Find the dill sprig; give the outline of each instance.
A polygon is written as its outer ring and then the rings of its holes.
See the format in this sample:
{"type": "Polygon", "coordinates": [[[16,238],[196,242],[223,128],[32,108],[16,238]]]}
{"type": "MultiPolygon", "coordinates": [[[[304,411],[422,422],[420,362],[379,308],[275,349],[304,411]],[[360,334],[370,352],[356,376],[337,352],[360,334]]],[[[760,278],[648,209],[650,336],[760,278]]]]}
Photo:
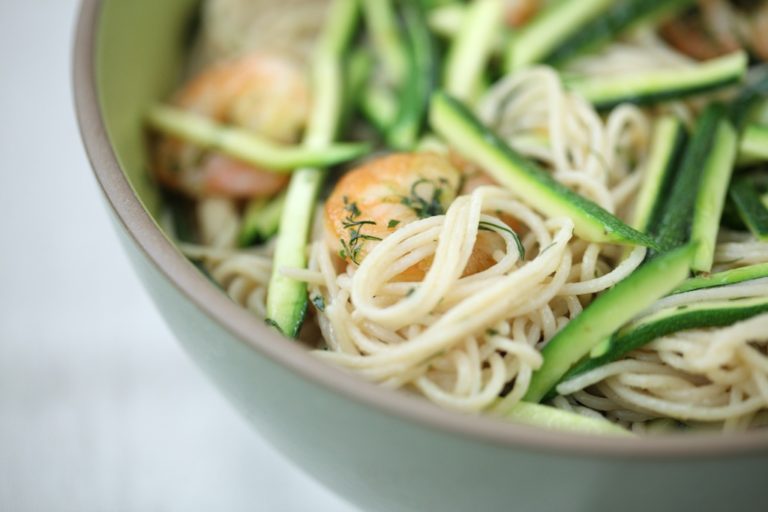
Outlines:
{"type": "Polygon", "coordinates": [[[526,252],[518,234],[510,228],[496,224],[486,221],[480,221],[478,229],[486,231],[500,231],[505,232],[511,235],[517,247],[521,260],[524,260],[526,252]]]}
{"type": "Polygon", "coordinates": [[[342,226],[349,231],[349,240],[341,239],[342,249],[339,254],[342,259],[350,258],[354,264],[359,264],[359,256],[364,242],[370,240],[380,241],[382,239],[375,236],[362,233],[363,228],[368,225],[376,225],[376,222],[369,220],[359,220],[358,217],[362,214],[355,202],[349,202],[348,197],[343,196],[344,208],[348,213],[347,217],[342,221],[342,226]]]}
{"type": "Polygon", "coordinates": [[[448,181],[444,178],[440,178],[437,183],[428,179],[422,178],[413,183],[410,190],[410,195],[401,198],[401,204],[411,208],[417,215],[421,219],[443,214],[444,210],[441,201],[442,196],[445,186],[449,185],[448,181]],[[425,194],[419,194],[419,188],[424,188],[424,185],[432,188],[425,194]]]}

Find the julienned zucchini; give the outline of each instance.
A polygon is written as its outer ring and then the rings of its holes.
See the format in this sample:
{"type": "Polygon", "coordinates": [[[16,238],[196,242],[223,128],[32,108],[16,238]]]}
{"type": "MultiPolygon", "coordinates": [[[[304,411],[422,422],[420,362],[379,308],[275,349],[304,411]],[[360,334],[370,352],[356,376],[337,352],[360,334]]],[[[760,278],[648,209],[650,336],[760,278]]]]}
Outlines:
{"type": "Polygon", "coordinates": [[[764,203],[760,192],[756,183],[747,178],[741,178],[734,181],[731,185],[729,191],[729,195],[737,213],[742,221],[756,238],[762,241],[768,241],[768,206],[764,203]]]}
{"type": "Polygon", "coordinates": [[[457,98],[466,101],[470,100],[476,91],[481,80],[483,71],[491,56],[502,25],[504,3],[499,0],[478,0],[468,6],[465,15],[460,31],[453,41],[446,59],[444,74],[444,87],[447,92],[457,98]]]}
{"type": "Polygon", "coordinates": [[[745,52],[740,51],[732,54],[683,68],[655,70],[596,77],[565,77],[566,86],[583,96],[599,109],[607,109],[622,103],[649,104],[671,99],[677,99],[708,91],[736,83],[742,79],[747,69],[748,59],[745,52]]]}
{"type": "Polygon", "coordinates": [[[399,32],[397,16],[394,4],[397,0],[376,0],[372,1],[363,1],[362,5],[365,23],[367,31],[370,35],[374,52],[383,65],[387,77],[394,83],[399,83],[404,77],[408,67],[407,54],[399,32]]]}
{"type": "Polygon", "coordinates": [[[214,150],[253,165],[276,172],[290,172],[299,167],[308,166],[329,166],[358,158],[370,150],[367,143],[330,144],[322,147],[281,146],[250,131],[232,126],[224,125],[204,116],[165,105],[157,105],[150,110],[147,120],[150,126],[159,131],[188,141],[205,149],[214,150]]]}
{"type": "MultiPolygon", "coordinates": [[[[281,218],[274,258],[274,267],[268,289],[267,304],[267,322],[274,326],[287,336],[295,337],[301,327],[307,307],[307,284],[290,278],[279,272],[282,267],[307,268],[306,246],[318,194],[327,173],[321,168],[303,168],[293,173],[287,192],[284,212],[281,218]]],[[[357,26],[359,6],[358,0],[334,0],[329,9],[326,25],[320,39],[314,61],[313,72],[314,84],[313,97],[315,101],[304,142],[305,147],[313,149],[327,147],[336,136],[343,112],[344,81],[342,68],[344,59],[357,26]]]]}
{"type": "Polygon", "coordinates": [[[280,193],[277,197],[267,199],[265,198],[254,199],[248,202],[243,215],[243,219],[238,236],[238,245],[241,247],[247,247],[257,243],[266,241],[277,233],[285,201],[285,193],[280,193]]]}
{"type": "Polygon", "coordinates": [[[761,263],[733,269],[711,274],[691,278],[685,281],[679,286],[672,291],[670,295],[703,289],[713,288],[735,284],[757,279],[768,278],[768,263],[761,263]]]}
{"type": "Polygon", "coordinates": [[[586,434],[603,435],[611,435],[633,437],[632,433],[623,428],[608,421],[584,416],[545,405],[525,402],[519,402],[506,411],[502,413],[504,417],[515,422],[546,429],[586,434]]]}
{"type": "Polygon", "coordinates": [[[653,128],[653,136],[650,147],[650,151],[645,166],[645,174],[642,187],[639,191],[633,216],[632,227],[644,233],[650,233],[649,229],[657,222],[661,209],[665,192],[669,186],[685,145],[686,133],[684,126],[677,118],[670,116],[665,116],[656,121],[653,128]]]}
{"type": "Polygon", "coordinates": [[[690,140],[686,147],[681,164],[675,176],[670,190],[665,199],[658,225],[653,227],[654,234],[663,250],[668,250],[686,243],[689,239],[695,203],[701,177],[701,171],[705,166],[712,150],[714,138],[720,123],[725,120],[725,113],[722,107],[718,105],[710,105],[699,118],[690,140]]]}
{"type": "Polygon", "coordinates": [[[460,102],[440,92],[433,95],[430,112],[430,123],[434,131],[444,138],[451,147],[468,159],[479,164],[498,181],[540,212],[552,217],[563,216],[573,220],[576,232],[582,239],[597,242],[656,246],[651,238],[633,229],[592,202],[562,185],[535,164],[514,151],[489,130],[460,102]]]}
{"type": "Polygon", "coordinates": [[[541,61],[563,42],[577,33],[588,23],[604,13],[612,4],[614,0],[560,0],[550,4],[530,22],[525,25],[513,36],[508,45],[506,60],[507,70],[511,72],[541,61]]]}
{"type": "Polygon", "coordinates": [[[729,120],[723,119],[719,123],[712,142],[712,147],[701,173],[700,182],[694,208],[693,224],[691,230],[691,240],[697,243],[697,248],[692,265],[693,270],[701,272],[709,272],[712,268],[720,223],[737,152],[738,137],[735,129],[729,120]]]}
{"type": "MultiPolygon", "coordinates": [[[[544,60],[548,64],[558,66],[579,55],[594,50],[611,41],[621,34],[641,24],[655,22],[672,15],[694,4],[695,0],[618,0],[609,9],[582,26],[569,37],[565,38],[548,54],[544,60]]],[[[571,0],[572,3],[581,3],[583,0],[571,0]]]]}
{"type": "Polygon", "coordinates": [[[750,123],[742,130],[739,148],[739,163],[744,164],[751,164],[768,161],[768,126],[762,124],[750,123]]]}
{"type": "Polygon", "coordinates": [[[629,276],[601,295],[580,314],[572,320],[548,342],[542,350],[543,364],[534,374],[524,400],[536,403],[546,396],[569,370],[596,346],[679,284],[688,276],[694,246],[687,246],[663,254],[643,265],[629,276]]]}
{"type": "Polygon", "coordinates": [[[427,24],[424,9],[420,1],[400,0],[399,5],[403,23],[407,51],[408,65],[400,93],[399,109],[386,137],[388,144],[394,148],[401,150],[410,150],[415,146],[421,134],[426,118],[430,97],[437,84],[439,63],[436,44],[427,24]]]}
{"type": "Polygon", "coordinates": [[[611,338],[605,349],[600,354],[586,359],[569,371],[563,379],[565,381],[591,370],[617,360],[628,353],[641,347],[657,338],[688,329],[718,327],[730,325],[768,311],[768,297],[758,297],[719,301],[713,301],[664,309],[628,325],[611,338]]]}

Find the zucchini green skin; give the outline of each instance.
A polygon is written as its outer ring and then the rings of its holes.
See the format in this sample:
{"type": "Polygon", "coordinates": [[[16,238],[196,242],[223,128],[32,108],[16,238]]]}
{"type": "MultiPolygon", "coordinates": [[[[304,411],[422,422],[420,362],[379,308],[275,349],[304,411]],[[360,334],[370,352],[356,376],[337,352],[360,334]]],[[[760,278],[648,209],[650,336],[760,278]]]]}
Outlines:
{"type": "Polygon", "coordinates": [[[703,289],[720,287],[768,277],[768,263],[761,263],[733,269],[712,274],[690,278],[671,292],[670,295],[703,289]]]}
{"type": "Polygon", "coordinates": [[[689,267],[695,246],[689,245],[663,254],[645,263],[629,276],[601,295],[581,313],[573,319],[542,348],[543,365],[533,374],[529,388],[524,398],[525,401],[537,402],[546,397],[567,372],[594,348],[628,322],[681,283],[689,274],[689,267]]]}
{"type": "Polygon", "coordinates": [[[446,59],[444,74],[444,89],[453,96],[464,101],[471,100],[481,82],[484,70],[492,54],[502,26],[503,12],[503,2],[496,0],[478,0],[468,6],[461,29],[452,44],[446,59]]]}
{"type": "Polygon", "coordinates": [[[507,47],[506,62],[507,71],[512,72],[543,60],[568,39],[573,38],[582,29],[608,10],[614,0],[560,0],[547,6],[547,8],[528,23],[511,39],[507,47]]]}
{"type": "Polygon", "coordinates": [[[282,193],[275,197],[270,199],[255,199],[250,201],[246,207],[238,237],[238,245],[241,247],[246,247],[266,241],[277,233],[285,202],[285,193],[282,193]]]}
{"type": "Polygon", "coordinates": [[[554,430],[594,435],[608,435],[630,437],[635,437],[632,433],[625,429],[608,421],[584,416],[545,405],[526,402],[519,402],[503,413],[503,417],[512,421],[532,426],[554,430]]]}
{"type": "Polygon", "coordinates": [[[281,146],[250,131],[216,122],[204,116],[169,106],[158,105],[149,110],[147,123],[153,128],[164,133],[186,140],[205,149],[214,150],[250,164],[275,172],[291,172],[298,167],[311,166],[329,166],[355,159],[365,154],[371,149],[367,143],[332,144],[319,148],[295,146],[281,146]]]}
{"type": "Polygon", "coordinates": [[[748,82],[740,91],[729,105],[729,115],[733,123],[739,130],[743,130],[748,123],[753,122],[761,123],[768,122],[764,120],[765,110],[768,105],[768,69],[762,68],[755,75],[750,74],[748,82]]]}
{"type": "Polygon", "coordinates": [[[374,52],[383,65],[387,77],[397,84],[402,81],[408,68],[408,56],[404,45],[401,40],[401,34],[398,26],[397,13],[394,7],[395,0],[364,0],[362,3],[363,15],[367,31],[370,35],[374,52]]]}
{"type": "Polygon", "coordinates": [[[654,226],[654,233],[662,250],[668,250],[685,244],[689,238],[689,232],[693,219],[694,206],[699,186],[700,173],[705,164],[711,150],[712,141],[718,125],[725,115],[724,111],[720,105],[712,105],[706,109],[699,119],[683,156],[682,162],[677,172],[662,210],[658,226],[654,226]]]}
{"type": "Polygon", "coordinates": [[[498,181],[540,212],[552,217],[563,216],[571,218],[574,222],[576,235],[586,240],[596,242],[656,246],[652,238],[633,229],[594,203],[565,187],[536,165],[513,150],[488,129],[461,103],[442,92],[438,92],[433,97],[430,112],[430,123],[433,130],[442,137],[456,150],[466,158],[479,164],[498,181]]]}
{"type": "Polygon", "coordinates": [[[565,381],[616,360],[656,339],[673,333],[696,328],[724,327],[768,311],[768,297],[751,298],[708,302],[687,306],[678,306],[660,311],[624,328],[611,338],[607,347],[599,356],[586,359],[569,371],[562,380],[565,381]]]}
{"type": "Polygon", "coordinates": [[[694,4],[695,0],[621,0],[614,3],[609,9],[593,19],[563,41],[546,56],[544,62],[554,66],[559,66],[579,55],[593,50],[607,43],[626,31],[642,23],[653,22],[671,16],[684,9],[694,4]]]}
{"type": "MultiPolygon", "coordinates": [[[[302,325],[308,304],[306,283],[289,278],[280,272],[281,267],[307,268],[306,246],[318,195],[326,176],[325,170],[320,168],[303,168],[294,172],[287,190],[285,206],[280,221],[278,237],[273,260],[274,266],[268,289],[267,302],[267,322],[289,337],[296,337],[302,325]]],[[[343,75],[343,62],[358,24],[359,0],[334,0],[329,9],[326,26],[320,40],[313,66],[313,93],[314,103],[303,145],[309,148],[326,148],[336,136],[344,109],[345,81],[343,75]]]]}
{"type": "Polygon", "coordinates": [[[410,150],[414,148],[422,132],[428,109],[430,96],[437,86],[439,63],[436,44],[427,24],[424,11],[420,2],[411,0],[399,0],[400,10],[404,25],[408,54],[408,68],[401,94],[397,115],[387,135],[387,144],[399,150],[410,150]]]}
{"type": "Polygon", "coordinates": [[[428,13],[427,21],[429,28],[437,35],[449,39],[453,38],[461,29],[463,23],[466,10],[466,5],[457,2],[433,8],[428,13]]]}
{"type": "Polygon", "coordinates": [[[739,145],[739,163],[744,164],[753,164],[768,161],[768,126],[754,123],[748,123],[745,127],[741,135],[741,139],[739,145]]]}
{"type": "Polygon", "coordinates": [[[762,241],[768,241],[768,208],[763,202],[759,191],[755,189],[755,185],[750,179],[738,179],[730,186],[729,195],[741,219],[755,237],[762,241]]]}
{"type": "Polygon", "coordinates": [[[650,227],[657,223],[663,202],[665,192],[669,187],[675,170],[683,152],[687,136],[683,123],[673,116],[666,116],[656,121],[653,128],[653,136],[650,147],[650,151],[646,164],[645,176],[637,198],[631,226],[641,232],[650,233],[650,227]]]}
{"type": "Polygon", "coordinates": [[[701,272],[709,272],[713,265],[716,243],[725,201],[736,158],[738,141],[737,132],[728,119],[721,119],[712,140],[712,146],[701,174],[699,187],[694,207],[693,222],[691,230],[691,239],[698,244],[692,265],[693,270],[701,272]]]}
{"type": "Polygon", "coordinates": [[[739,82],[746,73],[748,61],[746,52],[740,51],[729,55],[711,60],[683,69],[646,71],[612,76],[588,77],[565,77],[565,83],[567,87],[583,96],[598,109],[609,109],[621,103],[631,103],[643,105],[656,103],[671,99],[678,99],[714,90],[739,82]]]}
{"type": "Polygon", "coordinates": [[[359,101],[361,112],[379,133],[386,136],[397,114],[398,106],[393,94],[388,89],[371,84],[362,91],[359,101]]]}

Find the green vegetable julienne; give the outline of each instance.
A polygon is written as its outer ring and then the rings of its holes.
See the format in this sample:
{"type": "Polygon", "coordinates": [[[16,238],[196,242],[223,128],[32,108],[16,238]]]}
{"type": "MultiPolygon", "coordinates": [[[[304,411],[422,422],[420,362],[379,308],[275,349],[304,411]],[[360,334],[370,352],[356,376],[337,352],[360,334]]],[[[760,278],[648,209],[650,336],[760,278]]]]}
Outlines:
{"type": "Polygon", "coordinates": [[[681,165],[673,181],[672,186],[661,213],[659,224],[655,231],[659,243],[665,251],[684,244],[688,241],[690,227],[693,221],[693,214],[701,172],[712,148],[712,143],[719,122],[725,116],[722,107],[716,106],[709,106],[701,116],[686,148],[681,165]]]}
{"type": "Polygon", "coordinates": [[[186,140],[203,148],[217,151],[258,167],[275,172],[291,172],[297,168],[308,166],[329,166],[355,159],[367,153],[371,149],[368,143],[329,144],[321,148],[312,148],[304,146],[282,146],[244,129],[221,124],[207,117],[187,111],[163,105],[157,105],[150,110],[147,120],[150,126],[165,133],[186,140]]]}
{"type": "Polygon", "coordinates": [[[648,236],[633,229],[591,201],[562,185],[534,163],[515,152],[486,127],[460,102],[443,93],[436,93],[432,99],[430,121],[432,128],[456,150],[466,158],[477,163],[498,181],[534,208],[549,216],[555,217],[562,216],[571,218],[574,222],[576,232],[582,239],[597,242],[644,245],[655,248],[655,242],[648,236]]]}
{"type": "MultiPolygon", "coordinates": [[[[310,167],[297,170],[292,176],[287,192],[285,208],[281,220],[274,258],[274,269],[269,285],[267,299],[267,314],[269,322],[287,336],[296,337],[302,325],[308,303],[306,283],[283,275],[280,271],[280,267],[307,268],[306,246],[318,194],[327,174],[323,169],[310,167]]],[[[344,109],[344,96],[343,59],[347,52],[357,25],[359,14],[359,2],[355,0],[335,0],[330,6],[326,25],[317,48],[313,70],[315,100],[304,142],[305,148],[326,148],[336,136],[344,109]]]]}
{"type": "Polygon", "coordinates": [[[569,370],[573,366],[596,346],[682,282],[689,275],[689,269],[695,246],[691,245],[661,255],[647,262],[626,278],[599,296],[581,313],[573,319],[548,342],[542,350],[543,365],[534,373],[524,400],[536,403],[546,396],[569,370]]]}
{"type": "Polygon", "coordinates": [[[672,15],[694,4],[695,0],[622,0],[614,3],[612,7],[600,15],[595,17],[572,36],[563,40],[560,45],[549,53],[544,62],[556,66],[561,65],[579,55],[596,49],[604,45],[626,31],[643,23],[652,22],[672,15]]]}
{"type": "Polygon", "coordinates": [[[729,191],[730,197],[733,202],[740,217],[755,237],[762,241],[768,241],[768,208],[762,201],[760,193],[756,188],[756,184],[747,178],[741,178],[732,183],[729,191]]]}
{"type": "Polygon", "coordinates": [[[617,360],[632,351],[660,337],[684,330],[727,326],[768,311],[768,298],[763,297],[707,302],[686,306],[679,306],[660,311],[628,326],[617,333],[609,342],[607,347],[600,355],[586,359],[569,371],[563,379],[564,381],[586,372],[617,360]]]}

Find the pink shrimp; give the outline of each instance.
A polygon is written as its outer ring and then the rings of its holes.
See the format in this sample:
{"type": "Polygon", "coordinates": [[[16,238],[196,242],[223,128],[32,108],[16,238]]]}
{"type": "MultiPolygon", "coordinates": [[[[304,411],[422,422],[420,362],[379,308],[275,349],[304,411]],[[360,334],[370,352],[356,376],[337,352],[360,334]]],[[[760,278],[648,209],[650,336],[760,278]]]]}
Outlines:
{"type": "MultiPolygon", "coordinates": [[[[378,242],[402,227],[421,218],[441,214],[449,207],[459,192],[464,177],[457,163],[462,163],[455,157],[451,158],[435,153],[400,153],[373,160],[345,174],[338,183],[325,204],[325,229],[327,242],[332,249],[348,262],[359,264],[378,242]]],[[[464,270],[464,275],[470,275],[481,271],[494,264],[493,253],[504,247],[497,235],[487,232],[480,232],[472,255],[464,270]]],[[[422,279],[432,264],[431,258],[426,258],[402,273],[397,279],[401,281],[416,281],[422,279]]],[[[482,178],[478,178],[478,185],[493,183],[484,173],[482,178]]]]}
{"type": "MultiPolygon", "coordinates": [[[[204,71],[178,92],[174,100],[175,106],[230,124],[249,129],[276,142],[289,143],[297,141],[304,127],[309,111],[309,87],[306,76],[297,65],[281,57],[258,53],[216,65],[204,71]]],[[[171,137],[162,137],[156,147],[154,171],[159,180],[166,186],[194,197],[219,196],[235,198],[265,197],[273,195],[287,185],[288,176],[270,172],[214,152],[204,151],[193,145],[171,137]]]]}

